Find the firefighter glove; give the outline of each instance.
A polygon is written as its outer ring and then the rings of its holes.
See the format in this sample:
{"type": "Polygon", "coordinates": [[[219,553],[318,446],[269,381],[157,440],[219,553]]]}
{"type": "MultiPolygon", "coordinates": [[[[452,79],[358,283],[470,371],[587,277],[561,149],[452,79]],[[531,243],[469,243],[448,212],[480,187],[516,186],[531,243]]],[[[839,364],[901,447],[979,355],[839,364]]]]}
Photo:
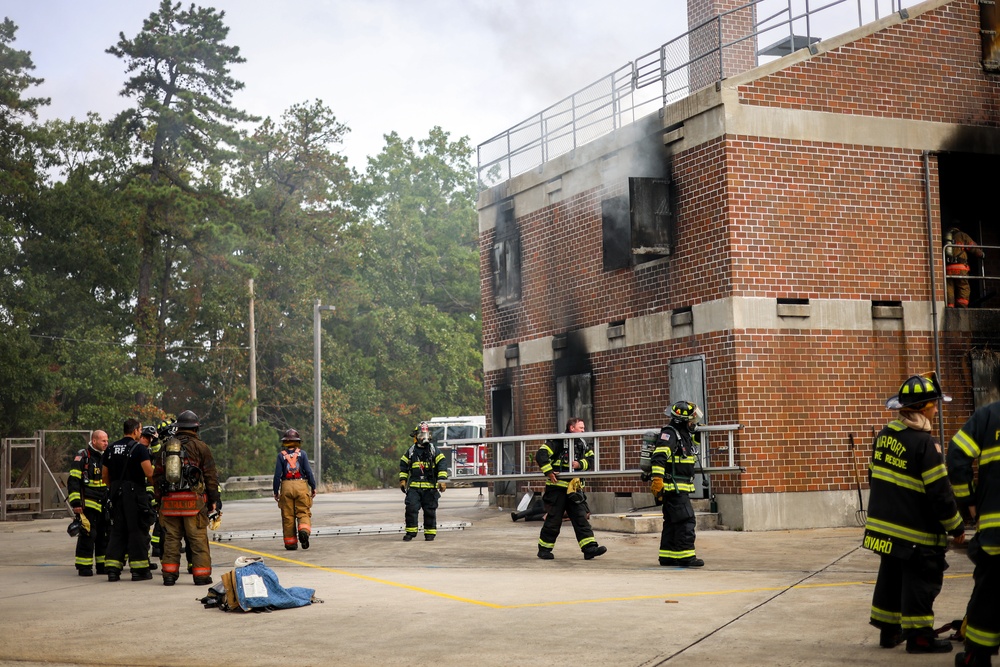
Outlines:
{"type": "Polygon", "coordinates": [[[399,482],[401,492],[406,493],[407,491],[407,485],[406,480],[400,480],[400,484],[399,482]]]}
{"type": "Polygon", "coordinates": [[[437,486],[438,490],[442,493],[445,492],[446,488],[446,483],[444,482],[438,482],[437,486]]]}
{"type": "Polygon", "coordinates": [[[661,495],[663,491],[663,482],[662,478],[658,477],[654,477],[650,485],[650,490],[654,497],[657,497],[661,495]]]}

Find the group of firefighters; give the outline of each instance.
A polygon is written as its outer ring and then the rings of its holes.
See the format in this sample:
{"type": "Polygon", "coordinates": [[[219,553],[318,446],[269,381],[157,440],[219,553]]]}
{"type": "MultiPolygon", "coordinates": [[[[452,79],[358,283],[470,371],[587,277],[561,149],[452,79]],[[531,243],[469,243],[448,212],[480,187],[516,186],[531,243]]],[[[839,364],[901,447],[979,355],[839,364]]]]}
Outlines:
{"type": "Polygon", "coordinates": [[[964,639],[965,650],[955,655],[956,666],[989,666],[1000,645],[1000,401],[977,409],[951,440],[946,459],[931,433],[940,401],[950,401],[933,373],[909,377],[885,405],[899,414],[875,436],[869,470],[870,494],[863,546],[880,555],[880,565],[871,603],[870,624],[880,629],[880,646],[891,649],[905,642],[907,653],[950,653],[952,642],[938,638],[934,625],[933,603],[942,589],[949,535],[956,546],[966,544],[966,522],[976,522],[977,532],[967,545],[967,555],[974,564],[974,589],[956,637],[964,639]]]}
{"type": "Polygon", "coordinates": [[[107,433],[100,430],[93,432],[89,446],[75,456],[69,475],[68,500],[76,516],[68,531],[77,538],[75,566],[80,576],[107,575],[108,581],[118,582],[127,563],[133,581],[149,580],[157,566],[149,560],[151,542],[154,556],[160,556],[163,585],[174,585],[179,578],[181,547],[183,541],[189,572],[197,585],[212,584],[211,557],[207,534],[208,523],[220,515],[222,505],[214,460],[210,449],[199,437],[200,422],[195,412],[184,410],[174,420],[143,427],[139,420],[130,417],[123,422],[123,437],[109,445],[107,433]]]}
{"type": "MultiPolygon", "coordinates": [[[[968,544],[968,556],[975,564],[974,589],[961,630],[966,650],[956,655],[955,665],[989,666],[1000,645],[1000,401],[978,409],[952,439],[946,462],[940,445],[930,436],[940,401],[948,401],[934,373],[909,377],[885,406],[899,413],[875,438],[869,470],[870,494],[863,545],[881,557],[869,622],[880,629],[880,645],[890,649],[904,642],[909,653],[950,652],[952,643],[936,638],[932,605],[942,587],[949,534],[956,545],[964,544],[966,522],[976,522],[977,532],[968,544]]],[[[196,585],[211,584],[211,560],[206,529],[222,508],[212,451],[198,438],[198,416],[189,410],[156,428],[128,418],[123,424],[124,437],[109,446],[105,432],[95,430],[90,446],[76,456],[69,477],[69,502],[78,516],[69,529],[77,537],[76,566],[81,576],[104,575],[117,582],[126,563],[134,580],[151,579],[149,527],[157,521],[164,537],[160,555],[164,585],[173,585],[178,579],[182,539],[186,544],[189,569],[196,585]]],[[[690,500],[698,451],[696,430],[703,413],[694,403],[679,400],[664,411],[671,421],[660,430],[650,458],[650,490],[664,514],[659,549],[659,565],[689,568],[705,565],[695,552],[695,514],[690,500]]],[[[544,521],[538,540],[538,558],[550,561],[564,518],[569,520],[585,560],[605,554],[608,549],[596,542],[578,473],[594,468],[594,450],[581,438],[571,436],[586,431],[584,421],[573,416],[566,423],[567,438],[547,440],[534,457],[546,480],[542,501],[544,521]]],[[[434,445],[429,425],[423,421],[411,434],[413,442],[399,460],[399,487],[406,496],[404,542],[416,538],[421,509],[425,541],[433,541],[437,533],[436,509],[448,479],[446,458],[434,445]]],[[[297,430],[283,432],[273,478],[273,493],[281,512],[285,549],[308,549],[316,481],[297,430]]]]}

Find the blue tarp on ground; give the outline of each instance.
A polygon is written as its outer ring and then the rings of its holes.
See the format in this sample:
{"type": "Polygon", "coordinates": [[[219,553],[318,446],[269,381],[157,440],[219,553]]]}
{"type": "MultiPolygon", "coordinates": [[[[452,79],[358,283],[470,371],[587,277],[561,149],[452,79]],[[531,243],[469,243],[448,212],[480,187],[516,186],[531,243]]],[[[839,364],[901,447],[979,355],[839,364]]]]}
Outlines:
{"type": "Polygon", "coordinates": [[[276,573],[259,561],[236,568],[234,574],[237,596],[240,607],[245,611],[257,608],[291,608],[305,606],[311,603],[315,590],[302,587],[285,588],[280,585],[276,573]]]}

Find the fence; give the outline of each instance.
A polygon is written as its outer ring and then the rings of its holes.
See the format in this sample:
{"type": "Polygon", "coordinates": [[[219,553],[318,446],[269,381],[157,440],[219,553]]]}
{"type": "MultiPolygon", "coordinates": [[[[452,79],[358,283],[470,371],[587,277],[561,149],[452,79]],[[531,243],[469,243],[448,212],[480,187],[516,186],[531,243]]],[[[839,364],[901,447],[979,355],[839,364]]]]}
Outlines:
{"type": "Polygon", "coordinates": [[[528,171],[601,136],[606,135],[704,87],[778,57],[898,11],[919,0],[830,0],[818,3],[814,0],[751,0],[744,5],[701,22],[688,31],[512,127],[477,146],[479,188],[484,189],[528,171]],[[759,49],[759,43],[774,42],[759,49]]]}

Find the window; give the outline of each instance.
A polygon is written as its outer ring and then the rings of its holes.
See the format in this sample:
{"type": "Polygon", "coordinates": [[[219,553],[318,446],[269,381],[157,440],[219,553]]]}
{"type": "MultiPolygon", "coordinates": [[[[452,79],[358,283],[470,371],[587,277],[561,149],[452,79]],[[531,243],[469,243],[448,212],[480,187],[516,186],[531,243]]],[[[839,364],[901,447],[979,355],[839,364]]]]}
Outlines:
{"type": "Polygon", "coordinates": [[[493,269],[493,283],[496,306],[501,307],[508,306],[518,302],[521,296],[521,270],[519,233],[514,215],[513,200],[506,200],[499,205],[495,229],[495,235],[492,255],[493,269]]]}
{"type": "Polygon", "coordinates": [[[592,412],[591,373],[556,377],[556,432],[563,432],[566,425],[566,420],[573,416],[584,420],[586,431],[594,430],[592,412]]]}
{"type": "Polygon", "coordinates": [[[658,178],[629,178],[629,194],[602,201],[603,263],[605,271],[624,268],[669,255],[671,251],[671,236],[673,219],[670,198],[670,180],[658,178]]]}

